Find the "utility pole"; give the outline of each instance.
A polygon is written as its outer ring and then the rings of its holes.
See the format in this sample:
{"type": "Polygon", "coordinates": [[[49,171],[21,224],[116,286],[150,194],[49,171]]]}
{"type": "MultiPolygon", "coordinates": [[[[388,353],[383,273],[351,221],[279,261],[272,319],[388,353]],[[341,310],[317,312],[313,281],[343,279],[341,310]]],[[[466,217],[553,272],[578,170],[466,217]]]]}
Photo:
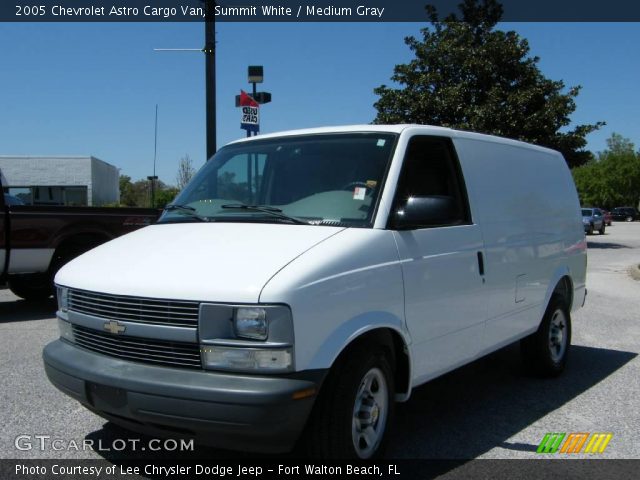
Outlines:
{"type": "Polygon", "coordinates": [[[155,188],[156,182],[158,178],[156,175],[157,143],[158,119],[158,106],[156,103],[155,116],[155,122],[154,145],[153,172],[153,175],[147,177],[151,184],[151,208],[155,208],[155,188]]]}
{"type": "Polygon", "coordinates": [[[216,73],[215,50],[215,1],[205,1],[205,45],[203,50],[205,54],[205,67],[206,73],[205,77],[206,87],[206,157],[208,161],[216,152],[216,73]]]}

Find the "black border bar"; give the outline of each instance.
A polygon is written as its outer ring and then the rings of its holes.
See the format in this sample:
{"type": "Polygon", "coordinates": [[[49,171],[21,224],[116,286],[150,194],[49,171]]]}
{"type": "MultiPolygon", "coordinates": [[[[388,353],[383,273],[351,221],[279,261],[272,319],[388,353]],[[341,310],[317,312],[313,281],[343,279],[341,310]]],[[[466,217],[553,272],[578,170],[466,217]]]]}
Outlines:
{"type": "MultiPolygon", "coordinates": [[[[26,0],[4,1],[0,2],[0,21],[5,22],[195,22],[204,21],[205,6],[215,12],[215,22],[419,22],[428,20],[425,7],[428,3],[436,8],[441,19],[457,11],[462,0],[252,0],[26,0]]],[[[501,0],[504,13],[502,21],[523,22],[640,22],[640,2],[632,0],[610,0],[606,2],[591,0],[501,0]]]]}
{"type": "Polygon", "coordinates": [[[495,459],[467,460],[384,460],[373,462],[326,461],[284,458],[280,460],[272,459],[261,459],[209,460],[121,460],[34,460],[6,459],[0,460],[0,479],[74,480],[84,478],[99,480],[123,479],[132,480],[142,478],[156,479],[190,480],[196,478],[208,479],[267,480],[285,479],[289,480],[326,479],[342,480],[358,478],[364,480],[429,480],[437,478],[443,480],[476,479],[508,480],[519,479],[550,479],[577,480],[594,479],[603,480],[614,479],[619,480],[635,478],[640,466],[640,460],[586,459],[564,459],[500,460],[495,459]],[[306,473],[308,465],[314,465],[314,474],[306,473]]]}

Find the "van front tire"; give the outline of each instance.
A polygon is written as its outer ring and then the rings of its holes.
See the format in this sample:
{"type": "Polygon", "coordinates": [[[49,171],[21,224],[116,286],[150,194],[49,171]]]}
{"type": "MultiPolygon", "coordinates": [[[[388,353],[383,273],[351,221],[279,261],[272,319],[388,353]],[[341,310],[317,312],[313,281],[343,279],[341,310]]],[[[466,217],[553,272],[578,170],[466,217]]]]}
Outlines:
{"type": "Polygon", "coordinates": [[[521,351],[525,367],[527,371],[538,376],[553,377],[560,375],[563,371],[566,364],[571,342],[571,321],[569,309],[566,300],[560,295],[554,294],[551,298],[542,321],[537,331],[521,341],[521,351]]]}
{"type": "Polygon", "coordinates": [[[368,459],[379,458],[385,449],[394,414],[394,380],[387,352],[381,348],[372,348],[370,344],[368,349],[360,348],[346,354],[332,370],[325,381],[309,421],[305,438],[306,453],[315,458],[329,458],[368,459]]]}

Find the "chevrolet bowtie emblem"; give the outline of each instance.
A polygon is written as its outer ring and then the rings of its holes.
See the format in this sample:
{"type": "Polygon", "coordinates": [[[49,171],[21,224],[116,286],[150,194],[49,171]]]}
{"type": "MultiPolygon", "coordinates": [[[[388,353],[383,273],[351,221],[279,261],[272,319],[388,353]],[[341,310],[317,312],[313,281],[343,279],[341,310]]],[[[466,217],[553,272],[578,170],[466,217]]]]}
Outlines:
{"type": "Polygon", "coordinates": [[[113,334],[118,334],[123,333],[126,329],[125,325],[123,325],[118,322],[114,320],[107,322],[104,323],[104,329],[109,332],[113,334]]]}

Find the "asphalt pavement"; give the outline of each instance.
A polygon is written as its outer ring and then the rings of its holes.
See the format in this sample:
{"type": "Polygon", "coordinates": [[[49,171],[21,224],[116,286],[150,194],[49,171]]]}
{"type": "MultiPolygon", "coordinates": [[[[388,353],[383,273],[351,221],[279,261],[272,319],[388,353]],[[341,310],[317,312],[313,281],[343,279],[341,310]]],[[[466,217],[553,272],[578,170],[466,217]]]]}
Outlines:
{"type": "MultiPolygon", "coordinates": [[[[631,265],[640,263],[640,223],[615,223],[602,235],[588,236],[588,296],[586,306],[573,316],[573,344],[566,373],[557,379],[542,380],[524,375],[519,360],[519,347],[514,345],[415,389],[409,402],[399,404],[388,452],[390,458],[463,459],[484,458],[539,458],[535,451],[546,432],[611,432],[613,437],[601,458],[640,458],[640,394],[640,282],[632,279],[627,271],[631,265]]],[[[55,389],[47,380],[42,366],[41,353],[44,345],[58,337],[54,300],[31,306],[3,288],[0,292],[0,421],[3,428],[0,437],[0,458],[105,458],[112,460],[123,458],[158,458],[158,451],[125,449],[121,451],[99,451],[70,448],[90,439],[108,449],[116,439],[139,439],[146,446],[149,439],[110,424],[55,389]],[[59,440],[58,449],[53,448],[52,440],[59,440]]],[[[249,454],[196,447],[195,453],[183,453],[184,457],[241,458],[249,454]]]]}

